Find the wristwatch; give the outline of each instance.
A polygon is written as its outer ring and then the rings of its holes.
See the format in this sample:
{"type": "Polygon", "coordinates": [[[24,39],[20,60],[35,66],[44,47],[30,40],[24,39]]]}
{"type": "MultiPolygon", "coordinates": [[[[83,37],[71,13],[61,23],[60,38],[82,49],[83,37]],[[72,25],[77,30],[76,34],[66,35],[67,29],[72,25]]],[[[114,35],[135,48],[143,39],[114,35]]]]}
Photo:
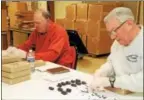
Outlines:
{"type": "Polygon", "coordinates": [[[115,80],[115,76],[110,76],[109,79],[110,83],[112,88],[114,88],[114,83],[116,79],[115,80]]]}

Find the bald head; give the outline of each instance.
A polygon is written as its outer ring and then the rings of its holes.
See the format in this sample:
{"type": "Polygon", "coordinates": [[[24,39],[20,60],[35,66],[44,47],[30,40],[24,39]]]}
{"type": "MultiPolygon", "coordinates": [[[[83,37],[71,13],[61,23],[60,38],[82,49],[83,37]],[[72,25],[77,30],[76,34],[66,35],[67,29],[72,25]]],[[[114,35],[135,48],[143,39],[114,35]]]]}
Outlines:
{"type": "Polygon", "coordinates": [[[37,14],[37,13],[42,15],[45,19],[49,19],[50,15],[49,11],[47,11],[43,9],[39,9],[34,13],[37,14]]]}
{"type": "Polygon", "coordinates": [[[47,28],[48,22],[50,16],[49,12],[42,9],[37,10],[34,14],[34,21],[36,30],[40,33],[44,33],[47,32],[47,28]]]}

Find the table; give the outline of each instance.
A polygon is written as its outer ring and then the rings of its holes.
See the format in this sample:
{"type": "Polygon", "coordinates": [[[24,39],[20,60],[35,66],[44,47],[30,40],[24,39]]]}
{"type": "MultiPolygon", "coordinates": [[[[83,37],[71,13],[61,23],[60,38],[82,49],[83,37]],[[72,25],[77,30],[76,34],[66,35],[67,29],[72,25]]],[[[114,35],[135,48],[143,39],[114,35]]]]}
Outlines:
{"type": "Polygon", "coordinates": [[[13,46],[13,32],[18,32],[27,34],[29,36],[32,31],[32,29],[23,29],[15,27],[11,27],[13,28],[10,28],[10,45],[13,46]]]}
{"type": "Polygon", "coordinates": [[[63,95],[56,90],[52,91],[47,88],[50,86],[52,86],[56,88],[56,85],[58,82],[65,81],[73,79],[80,79],[85,81],[89,84],[92,79],[92,76],[88,74],[78,71],[71,69],[70,68],[70,72],[62,74],[56,75],[55,76],[47,73],[48,72],[43,72],[45,69],[50,68],[58,67],[59,65],[50,62],[46,62],[48,63],[44,66],[38,68],[37,67],[35,72],[31,74],[31,80],[30,80],[13,85],[9,85],[4,83],[2,83],[2,99],[7,100],[21,100],[19,99],[26,100],[47,100],[56,100],[60,99],[62,100],[67,99],[71,100],[69,99],[75,100],[73,99],[80,100],[93,100],[91,99],[100,100],[124,100],[122,99],[131,100],[143,100],[143,97],[141,96],[136,96],[130,95],[124,96],[113,93],[109,91],[101,92],[97,92],[97,94],[107,96],[107,99],[101,99],[95,96],[90,96],[90,93],[85,94],[80,91],[81,90],[85,87],[79,88],[80,87],[74,88],[72,88],[72,92],[67,95],[63,95]]]}

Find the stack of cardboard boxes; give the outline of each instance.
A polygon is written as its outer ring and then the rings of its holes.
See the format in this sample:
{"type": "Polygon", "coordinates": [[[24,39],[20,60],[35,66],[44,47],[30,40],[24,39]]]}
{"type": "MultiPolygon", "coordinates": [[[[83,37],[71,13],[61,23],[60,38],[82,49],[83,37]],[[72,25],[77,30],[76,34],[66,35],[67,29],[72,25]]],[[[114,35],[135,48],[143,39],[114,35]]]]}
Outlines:
{"type": "Polygon", "coordinates": [[[74,4],[67,6],[66,11],[66,18],[64,19],[58,19],[57,18],[56,22],[64,26],[65,29],[72,29],[78,31],[79,34],[85,46],[87,47],[89,54],[98,55],[110,53],[110,49],[112,42],[112,41],[108,35],[108,33],[106,29],[105,25],[103,21],[104,17],[114,8],[120,6],[122,6],[122,3],[116,2],[108,3],[102,2],[98,2],[100,3],[88,3],[74,4]],[[62,23],[59,23],[57,20],[63,20],[62,23]]]}
{"type": "Polygon", "coordinates": [[[76,8],[77,5],[76,4],[72,4],[72,5],[66,7],[66,14],[65,23],[65,27],[70,30],[74,30],[75,29],[74,24],[76,20],[76,15],[77,17],[76,13],[77,15],[76,10],[77,12],[77,6],[76,8]]]}
{"type": "MultiPolygon", "coordinates": [[[[3,82],[7,84],[14,84],[22,82],[30,79],[31,75],[31,69],[30,65],[31,66],[29,62],[28,62],[22,58],[13,54],[9,54],[4,56],[5,52],[4,54],[5,51],[1,52],[3,53],[2,60],[2,82],[3,82]]],[[[40,67],[45,65],[46,63],[42,60],[35,60],[34,65],[34,67],[40,67]]]]}
{"type": "Polygon", "coordinates": [[[2,65],[2,81],[5,83],[10,84],[14,84],[25,81],[30,79],[31,74],[30,67],[29,63],[25,61],[18,61],[20,62],[16,62],[5,64],[2,65]]]}

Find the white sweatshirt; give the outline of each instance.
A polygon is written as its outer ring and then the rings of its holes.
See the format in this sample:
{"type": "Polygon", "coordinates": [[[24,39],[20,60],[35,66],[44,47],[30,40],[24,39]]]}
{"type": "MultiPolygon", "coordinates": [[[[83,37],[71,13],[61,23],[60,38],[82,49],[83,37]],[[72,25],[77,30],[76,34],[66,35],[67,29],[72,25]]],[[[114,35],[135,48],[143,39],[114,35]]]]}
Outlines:
{"type": "Polygon", "coordinates": [[[121,45],[116,41],[115,40],[111,48],[111,53],[108,58],[106,63],[102,65],[100,69],[96,71],[95,75],[96,74],[98,74],[102,76],[108,76],[114,71],[116,75],[116,79],[115,84],[114,82],[115,87],[120,87],[118,88],[126,89],[137,92],[143,92],[143,26],[141,26],[141,28],[140,32],[136,37],[131,43],[129,46],[123,46],[121,45]]]}

